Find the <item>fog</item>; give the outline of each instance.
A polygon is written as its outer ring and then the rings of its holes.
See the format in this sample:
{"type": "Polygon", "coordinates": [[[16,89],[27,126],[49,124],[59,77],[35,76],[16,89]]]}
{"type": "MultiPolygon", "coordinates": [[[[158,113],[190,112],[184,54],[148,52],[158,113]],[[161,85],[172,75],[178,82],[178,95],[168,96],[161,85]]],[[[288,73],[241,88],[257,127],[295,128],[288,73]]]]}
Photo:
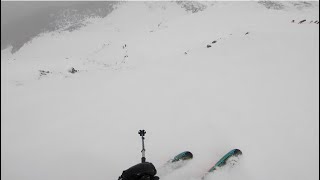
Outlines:
{"type": "Polygon", "coordinates": [[[81,21],[81,20],[90,16],[95,16],[104,17],[112,11],[112,5],[116,2],[61,2],[57,1],[57,2],[52,1],[44,2],[30,1],[32,2],[16,1],[18,2],[1,1],[1,50],[11,45],[13,46],[13,52],[18,50],[27,42],[41,33],[49,31],[57,30],[58,26],[58,21],[62,21],[65,18],[73,18],[69,17],[75,14],[68,14],[65,16],[61,16],[61,14],[69,12],[76,12],[77,17],[78,17],[77,21],[81,21]]]}

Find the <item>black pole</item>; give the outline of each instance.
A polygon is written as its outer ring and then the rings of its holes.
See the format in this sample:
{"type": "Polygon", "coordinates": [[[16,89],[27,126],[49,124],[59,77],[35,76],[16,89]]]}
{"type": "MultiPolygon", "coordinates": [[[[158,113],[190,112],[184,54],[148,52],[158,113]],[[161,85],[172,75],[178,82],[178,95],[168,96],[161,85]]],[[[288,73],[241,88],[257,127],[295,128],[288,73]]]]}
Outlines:
{"type": "Polygon", "coordinates": [[[144,141],[145,137],[144,137],[146,133],[146,131],[144,130],[140,130],[139,133],[140,137],[141,135],[142,141],[142,149],[141,154],[142,152],[142,158],[141,159],[142,163],[146,162],[145,153],[145,148],[144,141]]]}

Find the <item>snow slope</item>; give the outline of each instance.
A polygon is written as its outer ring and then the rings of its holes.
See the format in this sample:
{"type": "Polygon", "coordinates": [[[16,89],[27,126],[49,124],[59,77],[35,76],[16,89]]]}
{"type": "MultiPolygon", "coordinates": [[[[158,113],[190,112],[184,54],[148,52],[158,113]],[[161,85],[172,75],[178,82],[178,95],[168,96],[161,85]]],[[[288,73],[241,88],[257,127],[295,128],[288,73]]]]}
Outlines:
{"type": "Polygon", "coordinates": [[[72,32],[53,32],[40,35],[12,55],[9,48],[1,51],[1,141],[1,177],[5,180],[71,180],[108,180],[117,179],[123,170],[139,162],[141,145],[138,129],[147,129],[146,141],[147,159],[159,167],[176,154],[186,150],[193,151],[194,160],[184,167],[162,178],[164,180],[199,180],[204,173],[229,150],[239,147],[244,154],[240,165],[231,171],[214,174],[207,179],[216,180],[284,180],[319,179],[319,25],[308,22],[319,20],[318,3],[306,8],[287,2],[283,4],[286,8],[280,10],[270,9],[256,2],[223,2],[205,3],[206,9],[193,13],[172,2],[128,2],[122,4],[108,16],[102,19],[88,19],[88,26],[72,32]],[[72,67],[80,71],[74,74],[67,72],[72,67]],[[306,23],[298,24],[302,19],[308,19],[306,23]],[[207,48],[208,43],[213,47],[207,48]]]}

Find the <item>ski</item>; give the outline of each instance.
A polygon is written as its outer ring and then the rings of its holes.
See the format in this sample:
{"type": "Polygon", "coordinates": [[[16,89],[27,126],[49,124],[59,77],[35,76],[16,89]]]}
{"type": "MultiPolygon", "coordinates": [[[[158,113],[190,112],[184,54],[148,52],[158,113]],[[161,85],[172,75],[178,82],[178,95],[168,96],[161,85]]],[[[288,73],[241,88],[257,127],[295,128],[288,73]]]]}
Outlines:
{"type": "Polygon", "coordinates": [[[160,177],[163,177],[169,174],[175,170],[176,170],[186,165],[189,160],[193,159],[193,154],[190,152],[188,150],[177,155],[173,158],[169,160],[169,161],[159,168],[158,167],[158,171],[157,175],[160,177]]]}
{"type": "Polygon", "coordinates": [[[204,180],[208,174],[212,173],[227,166],[230,167],[232,167],[238,164],[240,158],[242,154],[241,150],[237,149],[234,149],[230,151],[219,160],[214,166],[210,168],[206,174],[202,177],[202,180],[204,180]]]}

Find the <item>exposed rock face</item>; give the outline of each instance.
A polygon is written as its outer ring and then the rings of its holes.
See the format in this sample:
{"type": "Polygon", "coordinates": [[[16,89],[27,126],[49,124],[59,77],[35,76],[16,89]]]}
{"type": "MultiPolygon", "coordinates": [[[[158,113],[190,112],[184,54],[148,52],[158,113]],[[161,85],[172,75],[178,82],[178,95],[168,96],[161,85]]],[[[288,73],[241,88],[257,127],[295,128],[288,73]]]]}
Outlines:
{"type": "Polygon", "coordinates": [[[273,1],[259,1],[258,3],[264,6],[269,9],[277,10],[281,10],[285,8],[285,7],[281,2],[273,1]]]}
{"type": "Polygon", "coordinates": [[[191,11],[193,13],[197,13],[197,12],[205,10],[207,7],[207,6],[199,2],[195,1],[177,1],[178,4],[185,9],[187,10],[185,11],[191,11]]]}

